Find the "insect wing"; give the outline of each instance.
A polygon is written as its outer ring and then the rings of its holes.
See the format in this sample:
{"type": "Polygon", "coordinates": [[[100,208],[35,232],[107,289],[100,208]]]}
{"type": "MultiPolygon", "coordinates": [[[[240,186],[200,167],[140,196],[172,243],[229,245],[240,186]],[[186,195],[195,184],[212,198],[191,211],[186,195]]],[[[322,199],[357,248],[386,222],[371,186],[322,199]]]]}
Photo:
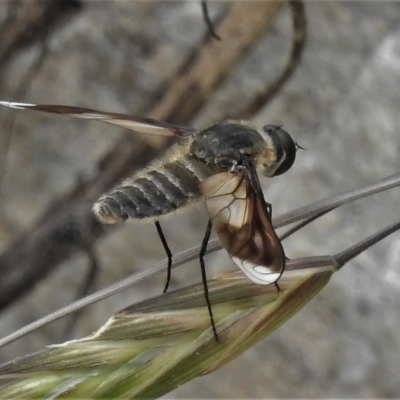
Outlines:
{"type": "Polygon", "coordinates": [[[130,130],[147,134],[166,136],[172,136],[187,137],[192,135],[195,131],[190,128],[171,124],[150,118],[118,113],[104,112],[91,109],[71,106],[57,105],[47,105],[19,103],[0,101],[0,105],[16,109],[29,109],[44,112],[58,114],[70,117],[91,120],[97,120],[124,128],[130,130]]]}
{"type": "Polygon", "coordinates": [[[207,209],[214,228],[222,244],[233,260],[252,281],[258,284],[265,285],[271,284],[277,281],[283,272],[285,265],[285,255],[281,244],[272,226],[269,214],[261,191],[256,191],[252,185],[250,177],[251,171],[245,170],[241,172],[226,172],[217,174],[208,178],[201,183],[201,190],[204,195],[207,209]]]}

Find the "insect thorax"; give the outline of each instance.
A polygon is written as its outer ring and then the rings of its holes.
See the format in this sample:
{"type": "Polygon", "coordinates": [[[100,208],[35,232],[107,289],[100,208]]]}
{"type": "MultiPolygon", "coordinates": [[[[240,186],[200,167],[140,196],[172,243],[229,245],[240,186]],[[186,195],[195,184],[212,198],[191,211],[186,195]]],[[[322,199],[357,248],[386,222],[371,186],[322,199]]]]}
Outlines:
{"type": "Polygon", "coordinates": [[[195,157],[209,165],[239,164],[245,160],[251,159],[255,161],[259,154],[265,151],[266,143],[263,137],[255,128],[244,122],[240,121],[226,121],[211,126],[199,132],[195,135],[190,147],[190,151],[195,157]]]}

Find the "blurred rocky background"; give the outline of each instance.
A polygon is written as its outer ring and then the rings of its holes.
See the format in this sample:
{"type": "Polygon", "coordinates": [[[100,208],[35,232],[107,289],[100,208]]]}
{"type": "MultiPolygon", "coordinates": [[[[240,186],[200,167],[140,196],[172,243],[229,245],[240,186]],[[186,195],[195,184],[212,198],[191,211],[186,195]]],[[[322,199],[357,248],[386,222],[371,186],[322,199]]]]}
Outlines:
{"type": "MultiPolygon", "coordinates": [[[[299,151],[296,163],[290,172],[274,180],[263,179],[266,200],[273,204],[274,216],[318,199],[375,181],[399,170],[400,86],[400,4],[393,2],[306,2],[308,40],[299,69],[281,92],[251,119],[257,124],[282,124],[307,151],[299,151]]],[[[82,106],[102,110],[143,114],[161,99],[177,72],[203,40],[206,31],[199,2],[115,1],[54,1],[50,11],[38,26],[30,23],[31,12],[24,16],[17,9],[35,1],[0,2],[0,96],[2,100],[82,106]]],[[[327,288],[286,324],[256,346],[217,372],[190,382],[171,393],[167,398],[356,397],[399,397],[400,345],[400,265],[399,234],[395,234],[359,257],[334,276],[327,288]]],[[[30,112],[0,109],[0,145],[2,172],[0,211],[0,252],[6,252],[22,233],[33,227],[44,212],[74,186],[98,174],[96,161],[122,136],[123,131],[107,125],[30,112]]],[[[199,128],[230,115],[258,90],[276,77],[288,58],[291,40],[291,17],[288,7],[283,6],[271,27],[242,58],[230,76],[195,116],[189,125],[199,128]]],[[[288,257],[334,254],[398,218],[398,189],[336,209],[283,243],[288,257]]],[[[0,337],[72,301],[87,272],[88,258],[86,253],[78,252],[0,314],[0,337]]],[[[149,267],[165,256],[153,225],[131,222],[96,242],[95,249],[101,268],[95,288],[101,288],[136,271],[149,267]]],[[[73,337],[82,337],[94,331],[116,311],[136,301],[162,292],[165,276],[159,276],[87,309],[79,319],[73,337]]],[[[206,213],[200,204],[167,220],[163,225],[171,249],[175,253],[200,242],[206,225],[206,213]]],[[[59,321],[36,332],[0,351],[1,362],[63,340],[65,321],[59,321]]],[[[173,271],[172,289],[201,279],[198,264],[194,262],[173,271]]],[[[234,267],[225,253],[221,251],[207,257],[208,276],[234,267]]],[[[209,2],[211,16],[217,20],[230,7],[230,2],[209,2]]],[[[231,46],[230,37],[224,37],[219,46],[231,46]]]]}

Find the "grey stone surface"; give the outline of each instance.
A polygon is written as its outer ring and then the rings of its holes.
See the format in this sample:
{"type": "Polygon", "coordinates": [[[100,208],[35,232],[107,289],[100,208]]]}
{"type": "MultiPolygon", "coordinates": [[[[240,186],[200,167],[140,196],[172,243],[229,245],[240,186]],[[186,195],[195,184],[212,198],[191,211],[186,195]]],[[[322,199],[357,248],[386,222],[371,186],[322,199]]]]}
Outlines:
{"type": "MultiPolygon", "coordinates": [[[[275,215],[329,195],[372,182],[399,170],[400,86],[400,4],[387,2],[308,2],[309,38],[301,67],[280,95],[254,118],[255,123],[282,124],[308,150],[300,152],[293,170],[274,181],[263,180],[266,198],[273,204],[275,215]]],[[[399,234],[395,234],[356,259],[335,276],[321,294],[276,332],[217,372],[184,385],[168,396],[172,398],[250,397],[400,397],[400,311],[399,234]]],[[[169,79],[204,31],[197,3],[86,1],[83,13],[51,39],[49,56],[25,99],[9,99],[36,102],[71,104],[138,114],[150,104],[158,87],[169,79]]],[[[17,116],[0,209],[0,247],[5,248],[20,231],[31,225],[53,197],[64,192],[83,174],[92,174],[94,162],[121,133],[109,126],[20,111],[17,116]]],[[[349,205],[326,216],[286,241],[285,248],[289,258],[309,255],[332,254],[397,219],[398,189],[349,205]]],[[[277,20],[270,35],[260,42],[223,87],[199,114],[192,125],[200,127],[220,118],[226,110],[237,107],[245,97],[274,77],[286,58],[289,47],[290,20],[286,9],[277,20]]],[[[97,287],[111,283],[162,258],[163,252],[152,226],[139,225],[131,223],[103,240],[99,249],[103,268],[97,287]]],[[[4,335],[72,300],[85,271],[85,255],[73,258],[56,273],[1,316],[0,335],[4,335]]],[[[160,292],[164,277],[160,277],[142,286],[138,286],[90,308],[80,322],[76,336],[83,336],[95,330],[115,311],[135,301],[160,292]]],[[[164,228],[174,252],[199,242],[205,224],[204,211],[201,206],[189,213],[167,221],[164,228]]],[[[58,322],[1,351],[1,361],[39,349],[45,345],[59,341],[63,325],[58,322]]],[[[20,55],[4,74],[1,96],[8,100],[38,50],[33,49],[20,55]]],[[[174,286],[200,280],[197,263],[190,263],[175,274],[174,286]]],[[[233,267],[223,251],[209,257],[210,275],[220,271],[212,266],[233,267]]]]}

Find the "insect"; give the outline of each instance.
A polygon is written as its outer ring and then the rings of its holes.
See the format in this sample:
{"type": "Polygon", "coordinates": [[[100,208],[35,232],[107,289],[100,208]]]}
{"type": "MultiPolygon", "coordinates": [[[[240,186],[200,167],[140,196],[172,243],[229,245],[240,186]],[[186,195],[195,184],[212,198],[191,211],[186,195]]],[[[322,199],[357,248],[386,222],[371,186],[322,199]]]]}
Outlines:
{"type": "Polygon", "coordinates": [[[273,177],[288,171],[295,161],[297,146],[289,134],[278,126],[266,125],[260,131],[248,122],[231,120],[220,122],[200,131],[144,117],[99,111],[79,107],[0,102],[4,106],[19,109],[29,109],[83,119],[97,120],[142,133],[177,137],[177,142],[161,159],[141,171],[99,199],[93,206],[93,212],[102,223],[112,224],[129,219],[154,220],[169,259],[167,289],[169,281],[172,257],[159,224],[159,218],[204,197],[209,219],[201,251],[199,255],[207,304],[216,339],[216,332],[206,284],[204,257],[212,226],[216,232],[222,245],[239,268],[255,283],[265,285],[276,283],[285,269],[285,252],[271,224],[271,205],[265,201],[257,173],[258,167],[266,177],[273,177]]]}

